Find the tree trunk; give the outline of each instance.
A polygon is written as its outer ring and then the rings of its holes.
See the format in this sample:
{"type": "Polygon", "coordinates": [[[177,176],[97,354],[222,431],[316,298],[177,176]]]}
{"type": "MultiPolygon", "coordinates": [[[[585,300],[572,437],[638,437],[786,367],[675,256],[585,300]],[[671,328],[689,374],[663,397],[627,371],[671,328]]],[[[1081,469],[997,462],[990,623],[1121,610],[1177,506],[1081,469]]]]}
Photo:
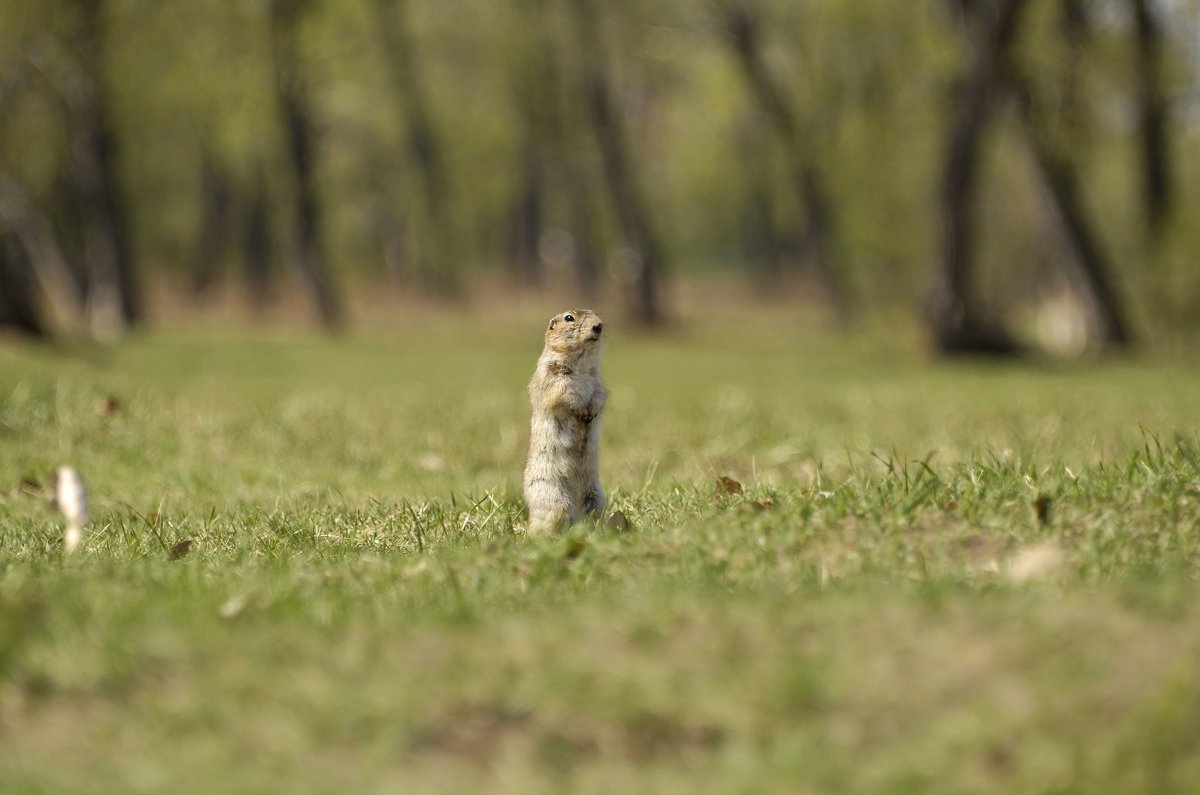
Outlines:
{"type": "Polygon", "coordinates": [[[269,198],[265,179],[260,171],[255,177],[253,185],[247,195],[243,213],[244,221],[241,232],[241,243],[243,274],[251,303],[257,310],[263,308],[269,300],[271,291],[273,257],[269,198]]]}
{"type": "Polygon", "coordinates": [[[1159,15],[1152,0],[1130,0],[1135,23],[1137,57],[1136,64],[1137,97],[1139,109],[1143,192],[1147,228],[1152,238],[1158,238],[1170,213],[1172,193],[1169,143],[1168,138],[1168,114],[1163,85],[1163,35],[1159,15]]]}
{"type": "Polygon", "coordinates": [[[975,264],[975,205],[981,141],[993,108],[999,83],[1008,66],[1009,55],[1016,38],[1021,13],[1027,6],[1026,0],[1002,0],[995,20],[986,32],[986,40],[979,46],[957,106],[957,112],[952,123],[944,164],[940,198],[941,232],[941,263],[935,278],[930,304],[930,319],[937,347],[946,353],[1010,353],[1016,349],[1006,334],[988,327],[974,299],[972,278],[975,264]]]}
{"type": "Polygon", "coordinates": [[[775,203],[773,194],[771,164],[760,125],[757,119],[739,127],[737,141],[739,159],[745,164],[743,185],[746,194],[742,204],[742,235],[744,250],[751,261],[756,264],[758,279],[764,288],[770,289],[781,275],[780,259],[783,248],[775,221],[775,203]]]}
{"type": "Polygon", "coordinates": [[[577,45],[583,62],[585,107],[600,153],[605,184],[625,240],[636,252],[630,307],[633,318],[647,328],[664,322],[660,282],[666,263],[666,255],[630,151],[627,132],[612,92],[607,56],[602,39],[600,23],[592,0],[573,0],[572,6],[577,45]]]}
{"type": "Polygon", "coordinates": [[[375,0],[374,8],[394,84],[407,128],[408,147],[421,179],[424,217],[418,227],[428,230],[429,237],[420,258],[426,282],[439,293],[452,295],[461,289],[456,235],[449,178],[445,164],[442,142],[437,133],[408,25],[406,0],[375,0]]]}
{"type": "Polygon", "coordinates": [[[302,77],[297,48],[297,28],[304,11],[308,6],[307,0],[273,0],[271,7],[272,45],[281,124],[285,133],[294,184],[297,261],[298,268],[312,295],[322,321],[329,329],[342,325],[343,315],[328,272],[323,249],[323,223],[315,181],[316,157],[313,122],[307,88],[302,77]]]}
{"type": "Polygon", "coordinates": [[[7,276],[0,290],[8,295],[8,316],[24,318],[26,323],[34,319],[44,334],[77,330],[78,311],[85,308],[75,275],[71,273],[59,241],[49,220],[40,212],[20,185],[6,173],[0,171],[0,229],[6,240],[7,276]],[[16,309],[20,304],[29,304],[26,309],[16,309]]]}
{"type": "Polygon", "coordinates": [[[769,72],[762,55],[760,31],[757,21],[742,3],[734,2],[724,8],[724,25],[743,75],[764,115],[770,122],[783,142],[797,196],[806,214],[806,237],[818,277],[836,311],[843,319],[850,314],[852,303],[842,275],[836,249],[836,227],[833,208],[824,179],[803,139],[797,112],[784,91],[769,72]]]}
{"type": "Polygon", "coordinates": [[[193,245],[191,269],[192,276],[191,283],[193,295],[199,297],[210,292],[218,280],[229,234],[232,196],[229,181],[210,152],[204,152],[200,169],[200,215],[197,226],[196,238],[193,245]]]}
{"type": "Polygon", "coordinates": [[[537,287],[542,284],[544,276],[539,247],[553,207],[550,192],[559,166],[562,132],[557,103],[557,78],[552,41],[547,26],[548,7],[545,0],[525,0],[517,4],[520,23],[524,29],[525,42],[514,58],[511,89],[515,114],[519,119],[522,140],[516,152],[519,177],[513,201],[509,256],[517,282],[526,286],[537,287]]]}
{"type": "Polygon", "coordinates": [[[1040,122],[1032,87],[1024,82],[1016,84],[1026,134],[1040,174],[1057,209],[1077,258],[1084,280],[1092,294],[1096,309],[1105,328],[1106,342],[1117,347],[1127,346],[1132,340],[1129,323],[1111,274],[1113,270],[1096,233],[1088,219],[1078,190],[1078,175],[1070,158],[1061,153],[1040,122]]]}
{"type": "Polygon", "coordinates": [[[530,138],[522,148],[519,184],[512,214],[510,256],[518,282],[527,287],[539,287],[543,281],[543,273],[539,251],[539,243],[543,230],[545,181],[544,170],[541,162],[543,146],[530,133],[530,138]]]}
{"type": "Polygon", "coordinates": [[[33,267],[15,234],[9,231],[0,232],[0,327],[13,328],[35,337],[46,337],[47,333],[37,302],[32,271],[33,267]]]}
{"type": "Polygon", "coordinates": [[[80,63],[85,85],[75,119],[79,136],[76,147],[76,174],[90,270],[90,310],[106,319],[100,321],[131,325],[141,321],[143,312],[134,259],[130,221],[130,203],[119,178],[120,144],[113,122],[107,83],[105,0],[77,0],[82,13],[79,48],[80,63]]]}

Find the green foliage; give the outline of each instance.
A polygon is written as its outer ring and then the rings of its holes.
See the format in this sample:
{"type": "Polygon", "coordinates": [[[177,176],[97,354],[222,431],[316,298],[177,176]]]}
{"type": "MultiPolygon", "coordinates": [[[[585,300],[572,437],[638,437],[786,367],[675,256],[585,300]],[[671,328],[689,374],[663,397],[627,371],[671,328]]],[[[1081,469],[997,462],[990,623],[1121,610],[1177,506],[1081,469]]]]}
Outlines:
{"type": "Polygon", "coordinates": [[[518,488],[527,415],[523,386],[537,353],[540,319],[420,316],[356,339],[177,332],[103,353],[0,347],[0,779],[18,791],[493,791],[1188,792],[1197,772],[1200,524],[1200,442],[1193,415],[1199,375],[1173,360],[994,366],[928,363],[893,328],[888,338],[830,340],[777,313],[711,319],[668,340],[630,338],[612,323],[602,472],[613,502],[633,523],[628,533],[579,526],[560,539],[526,540],[518,488]],[[59,524],[45,505],[46,472],[62,463],[78,467],[90,491],[92,522],[79,553],[63,559],[59,524]],[[718,475],[743,485],[716,489],[718,475]]]}

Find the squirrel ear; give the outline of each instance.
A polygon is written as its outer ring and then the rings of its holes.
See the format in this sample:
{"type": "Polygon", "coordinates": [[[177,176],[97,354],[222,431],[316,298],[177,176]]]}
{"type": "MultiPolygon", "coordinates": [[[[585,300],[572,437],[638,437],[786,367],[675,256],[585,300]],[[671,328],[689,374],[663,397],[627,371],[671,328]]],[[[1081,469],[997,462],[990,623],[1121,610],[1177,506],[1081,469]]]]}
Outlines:
{"type": "Polygon", "coordinates": [[[556,318],[552,318],[549,324],[548,329],[548,330],[553,329],[556,324],[558,320],[557,316],[556,318]]]}

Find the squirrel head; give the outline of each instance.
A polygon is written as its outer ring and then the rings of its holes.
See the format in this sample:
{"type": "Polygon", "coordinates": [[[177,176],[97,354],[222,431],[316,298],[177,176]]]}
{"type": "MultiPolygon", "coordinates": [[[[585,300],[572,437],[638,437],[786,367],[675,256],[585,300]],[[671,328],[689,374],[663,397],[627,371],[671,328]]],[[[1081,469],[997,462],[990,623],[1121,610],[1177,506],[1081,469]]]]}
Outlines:
{"type": "Polygon", "coordinates": [[[593,352],[598,354],[602,343],[603,324],[598,315],[589,309],[577,309],[566,311],[555,316],[550,321],[545,334],[546,349],[565,355],[569,355],[593,352]]]}

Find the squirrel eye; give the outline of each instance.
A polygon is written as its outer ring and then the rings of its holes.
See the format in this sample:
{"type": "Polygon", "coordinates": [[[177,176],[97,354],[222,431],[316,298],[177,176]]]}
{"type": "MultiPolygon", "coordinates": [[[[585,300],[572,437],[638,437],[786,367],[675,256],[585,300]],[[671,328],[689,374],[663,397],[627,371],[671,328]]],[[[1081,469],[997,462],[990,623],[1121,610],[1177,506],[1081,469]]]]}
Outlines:
{"type": "Polygon", "coordinates": [[[570,314],[566,314],[563,319],[567,322],[574,322],[575,320],[574,316],[570,314]]]}

